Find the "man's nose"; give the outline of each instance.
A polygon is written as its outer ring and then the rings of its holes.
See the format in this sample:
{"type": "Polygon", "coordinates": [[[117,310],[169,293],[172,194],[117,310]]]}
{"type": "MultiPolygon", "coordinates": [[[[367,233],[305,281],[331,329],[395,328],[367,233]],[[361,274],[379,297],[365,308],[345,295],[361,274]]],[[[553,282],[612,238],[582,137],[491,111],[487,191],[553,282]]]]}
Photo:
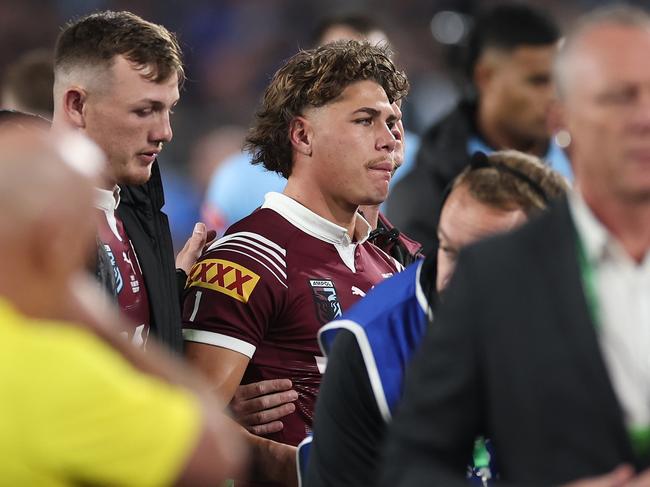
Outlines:
{"type": "Polygon", "coordinates": [[[152,139],[158,142],[167,142],[171,141],[173,136],[173,132],[171,126],[170,117],[168,112],[163,112],[157,122],[152,134],[152,139]]]}
{"type": "Polygon", "coordinates": [[[397,141],[394,133],[392,128],[385,124],[382,124],[379,129],[379,132],[377,136],[377,141],[376,148],[379,150],[385,150],[388,152],[394,152],[397,145],[397,141]]]}

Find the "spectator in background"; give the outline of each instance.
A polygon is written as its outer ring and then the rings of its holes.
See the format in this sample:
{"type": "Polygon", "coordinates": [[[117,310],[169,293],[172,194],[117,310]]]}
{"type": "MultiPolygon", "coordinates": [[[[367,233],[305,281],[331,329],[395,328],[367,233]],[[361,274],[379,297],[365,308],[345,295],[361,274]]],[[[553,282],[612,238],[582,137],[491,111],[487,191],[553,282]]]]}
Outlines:
{"type": "MultiPolygon", "coordinates": [[[[320,329],[319,339],[323,352],[329,359],[317,402],[313,442],[301,445],[299,459],[301,472],[309,464],[303,485],[310,487],[349,485],[370,486],[378,483],[381,460],[381,451],[387,428],[400,401],[405,370],[427,331],[439,297],[453,271],[457,255],[461,248],[490,235],[511,230],[545,209],[550,202],[564,195],[567,188],[562,177],[541,163],[537,158],[513,151],[502,151],[487,156],[478,152],[472,159],[472,163],[453,181],[444,204],[438,231],[441,243],[439,250],[396,276],[379,285],[339,319],[320,329]]],[[[474,475],[479,480],[491,478],[484,449],[479,446],[474,463],[474,475]]]]}
{"type": "Polygon", "coordinates": [[[45,49],[37,49],[25,53],[7,68],[2,84],[1,95],[1,107],[10,110],[16,110],[42,116],[50,120],[53,113],[53,102],[52,89],[54,80],[52,52],[45,49]]]}
{"type": "Polygon", "coordinates": [[[79,135],[57,133],[57,140],[46,138],[42,128],[35,130],[22,122],[20,127],[4,123],[0,129],[0,273],[0,430],[0,474],[4,485],[122,485],[126,486],[215,485],[241,470],[243,449],[233,427],[211,398],[207,388],[185,367],[154,349],[149,356],[130,346],[125,357],[109,345],[123,346],[115,331],[123,319],[93,294],[99,292],[85,273],[86,262],[93,253],[95,229],[92,204],[93,186],[100,171],[99,160],[89,156],[87,140],[79,135]]]}
{"type": "Polygon", "coordinates": [[[131,13],[106,11],[86,16],[67,25],[58,38],[55,51],[54,129],[71,128],[83,132],[99,145],[108,158],[104,184],[96,190],[96,204],[101,210],[99,236],[112,258],[120,306],[134,322],[130,336],[136,343],[145,344],[149,331],[172,350],[181,351],[182,345],[178,279],[183,286],[187,273],[206,242],[207,234],[204,224],[196,224],[194,233],[178,256],[175,265],[168,221],[161,209],[164,202],[163,188],[156,158],[164,146],[172,137],[170,118],[172,109],[179,99],[179,86],[184,78],[180,49],[174,36],[162,26],[150,23],[131,13]]]}
{"type": "Polygon", "coordinates": [[[502,482],[507,485],[650,486],[650,370],[648,363],[650,308],[650,112],[650,65],[645,61],[650,47],[650,15],[637,7],[617,6],[591,11],[566,37],[554,66],[563,126],[572,137],[571,150],[577,190],[553,209],[514,233],[483,242],[462,252],[455,272],[436,317],[436,324],[426,337],[410,371],[402,401],[387,444],[384,486],[465,485],[464,468],[476,435],[483,434],[494,440],[502,482]]]}
{"type": "Polygon", "coordinates": [[[407,94],[408,82],[404,74],[396,69],[385,48],[350,41],[330,44],[294,55],[273,77],[246,141],[255,162],[282,174],[288,181],[283,194],[269,192],[262,207],[231,227],[222,238],[210,246],[191,271],[183,311],[187,356],[206,373],[216,391],[226,401],[230,401],[240,382],[248,383],[262,379],[290,379],[298,394],[295,412],[283,419],[284,428],[269,437],[286,444],[284,457],[289,475],[295,480],[295,447],[311,426],[312,412],[320,380],[320,359],[316,336],[317,330],[363,296],[372,286],[401,269],[400,264],[369,242],[370,226],[357,211],[360,205],[378,205],[385,199],[396,162],[398,145],[395,132],[399,118],[392,103],[407,94]]]}
{"type": "Polygon", "coordinates": [[[470,35],[468,51],[467,72],[476,94],[461,101],[456,108],[423,135],[414,170],[394,186],[387,203],[387,216],[400,229],[423,244],[425,254],[434,248],[442,194],[444,189],[467,165],[470,155],[478,150],[488,153],[494,150],[515,149],[543,158],[551,167],[567,177],[572,173],[566,156],[550,137],[547,125],[547,115],[552,99],[551,67],[560,33],[554,22],[544,13],[524,4],[499,4],[480,14],[470,35]]]}

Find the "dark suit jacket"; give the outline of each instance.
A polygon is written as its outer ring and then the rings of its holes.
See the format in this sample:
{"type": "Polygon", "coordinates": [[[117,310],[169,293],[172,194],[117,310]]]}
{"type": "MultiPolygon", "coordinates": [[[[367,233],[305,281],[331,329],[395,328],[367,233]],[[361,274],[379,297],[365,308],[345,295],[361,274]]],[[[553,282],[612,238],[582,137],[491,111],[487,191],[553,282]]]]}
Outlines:
{"type": "Polygon", "coordinates": [[[583,477],[606,473],[621,463],[648,465],[648,459],[635,459],[626,430],[620,405],[610,382],[583,290],[576,232],[565,200],[538,219],[512,234],[489,239],[462,252],[458,268],[431,330],[407,377],[404,400],[393,424],[385,458],[384,486],[465,485],[464,472],[477,433],[492,438],[503,482],[518,485],[556,485],[583,477]]]}

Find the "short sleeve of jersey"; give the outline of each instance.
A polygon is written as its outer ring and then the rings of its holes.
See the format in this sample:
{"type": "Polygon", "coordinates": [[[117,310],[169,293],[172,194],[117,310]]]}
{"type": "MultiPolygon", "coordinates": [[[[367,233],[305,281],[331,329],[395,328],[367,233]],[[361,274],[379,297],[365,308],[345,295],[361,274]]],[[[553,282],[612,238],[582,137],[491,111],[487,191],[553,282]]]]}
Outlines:
{"type": "Polygon", "coordinates": [[[183,333],[185,340],[218,346],[236,351],[251,358],[265,335],[268,327],[280,313],[286,296],[287,282],[286,250],[268,237],[251,230],[249,224],[232,231],[213,244],[192,268],[187,280],[183,308],[183,333]]]}
{"type": "Polygon", "coordinates": [[[47,338],[19,344],[20,351],[13,354],[12,362],[16,368],[16,376],[9,387],[11,402],[11,444],[0,460],[0,471],[4,460],[23,470],[22,479],[27,475],[30,485],[65,485],[69,484],[143,486],[169,485],[178,477],[198,439],[201,423],[199,404],[191,395],[182,390],[137,372],[116,353],[93,337],[80,330],[53,324],[53,329],[37,331],[47,334],[47,338]]]}

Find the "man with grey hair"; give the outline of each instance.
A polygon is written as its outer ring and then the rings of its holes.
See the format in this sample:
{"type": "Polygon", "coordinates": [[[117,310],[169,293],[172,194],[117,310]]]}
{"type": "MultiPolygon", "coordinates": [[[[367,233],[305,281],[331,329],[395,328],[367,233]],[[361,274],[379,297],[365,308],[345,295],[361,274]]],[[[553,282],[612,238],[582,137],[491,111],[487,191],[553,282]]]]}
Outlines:
{"type": "Polygon", "coordinates": [[[636,8],[621,6],[595,11],[585,16],[566,40],[556,64],[564,129],[572,136],[570,151],[578,189],[552,211],[512,234],[486,241],[463,251],[444,302],[407,380],[404,400],[393,424],[382,485],[465,485],[464,470],[476,434],[492,437],[502,479],[510,485],[650,486],[650,369],[647,352],[650,346],[650,194],[650,65],[645,61],[650,48],[650,15],[636,8]]]}

